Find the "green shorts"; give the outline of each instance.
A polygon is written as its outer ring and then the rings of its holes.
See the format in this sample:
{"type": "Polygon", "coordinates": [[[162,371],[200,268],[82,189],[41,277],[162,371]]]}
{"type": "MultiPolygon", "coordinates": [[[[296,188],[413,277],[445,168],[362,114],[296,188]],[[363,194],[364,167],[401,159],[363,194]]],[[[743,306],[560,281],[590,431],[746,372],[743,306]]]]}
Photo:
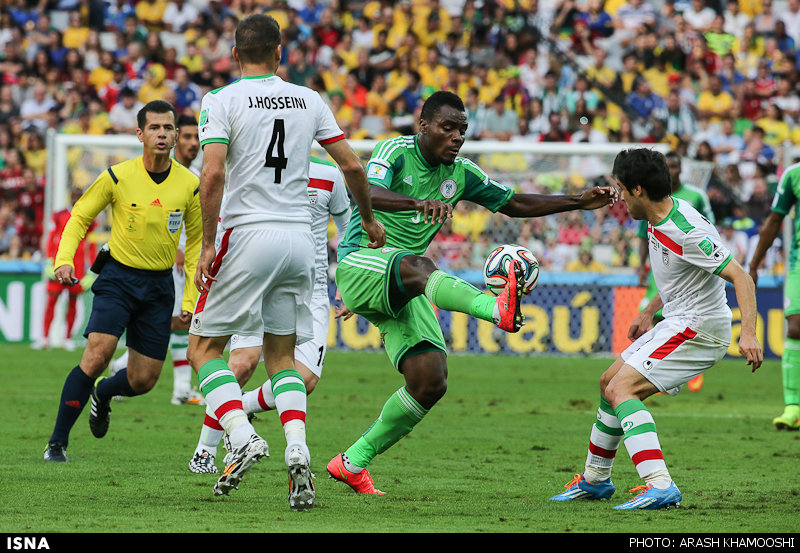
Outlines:
{"type": "Polygon", "coordinates": [[[405,294],[399,275],[399,263],[402,257],[413,253],[409,251],[388,247],[380,249],[361,249],[350,253],[338,263],[336,274],[336,283],[345,306],[351,311],[365,318],[379,329],[385,350],[395,368],[399,369],[401,360],[409,355],[430,351],[448,352],[435,309],[424,295],[413,297],[397,309],[394,296],[405,294]]]}
{"type": "Polygon", "coordinates": [[[784,317],[800,314],[800,263],[796,263],[794,267],[790,268],[784,284],[784,317]]]}

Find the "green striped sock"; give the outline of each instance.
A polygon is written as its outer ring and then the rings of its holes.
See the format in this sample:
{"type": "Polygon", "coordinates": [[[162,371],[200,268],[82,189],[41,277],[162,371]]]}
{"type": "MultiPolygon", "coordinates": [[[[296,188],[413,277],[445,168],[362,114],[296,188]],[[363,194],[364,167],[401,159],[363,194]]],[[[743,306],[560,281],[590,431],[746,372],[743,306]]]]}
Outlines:
{"type": "Polygon", "coordinates": [[[358,441],[349,448],[344,454],[355,467],[366,468],[377,455],[384,452],[412,430],[424,417],[428,412],[403,387],[398,390],[388,399],[383,408],[380,416],[358,441]]]}
{"type": "Polygon", "coordinates": [[[623,436],[623,431],[612,406],[605,398],[601,397],[596,419],[591,431],[584,476],[588,482],[594,483],[603,481],[610,477],[615,457],[623,436]]]}
{"type": "Polygon", "coordinates": [[[431,274],[426,285],[425,294],[432,304],[441,309],[465,313],[486,321],[494,322],[494,311],[497,300],[456,276],[437,270],[431,274]]]}
{"type": "Polygon", "coordinates": [[[624,433],[624,440],[625,446],[641,478],[647,478],[650,474],[666,472],[666,467],[657,434],[656,426],[652,416],[641,400],[635,399],[629,399],[618,405],[615,411],[616,416],[624,433]]]}
{"type": "Polygon", "coordinates": [[[800,403],[800,340],[789,338],[787,337],[785,341],[784,350],[782,357],[782,378],[784,394],[784,400],[786,405],[796,405],[800,403]]]}

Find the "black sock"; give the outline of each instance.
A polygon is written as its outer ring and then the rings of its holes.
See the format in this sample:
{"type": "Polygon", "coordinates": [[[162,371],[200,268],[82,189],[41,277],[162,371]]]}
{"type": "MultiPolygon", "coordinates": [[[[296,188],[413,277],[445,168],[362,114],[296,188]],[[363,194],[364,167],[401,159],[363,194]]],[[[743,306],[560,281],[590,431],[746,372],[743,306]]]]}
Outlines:
{"type": "Polygon", "coordinates": [[[127,373],[127,369],[122,369],[113,376],[104,379],[97,385],[97,395],[100,400],[108,401],[115,396],[121,396],[130,397],[138,395],[131,387],[128,381],[127,373]]]}
{"type": "Polygon", "coordinates": [[[76,366],[68,375],[63,386],[54,430],[49,442],[59,442],[68,445],[69,434],[75,423],[89,399],[94,380],[81,370],[80,366],[76,366]]]}

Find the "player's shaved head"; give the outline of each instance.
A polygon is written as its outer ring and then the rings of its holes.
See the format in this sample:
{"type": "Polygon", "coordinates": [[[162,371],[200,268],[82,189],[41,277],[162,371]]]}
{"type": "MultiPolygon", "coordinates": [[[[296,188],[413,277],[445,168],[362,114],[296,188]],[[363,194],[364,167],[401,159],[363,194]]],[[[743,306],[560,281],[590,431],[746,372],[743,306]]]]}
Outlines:
{"type": "Polygon", "coordinates": [[[443,106],[448,106],[458,111],[465,111],[465,107],[460,97],[452,92],[446,91],[437,91],[430,96],[424,103],[420,115],[420,119],[427,121],[431,121],[443,106]]]}
{"type": "Polygon", "coordinates": [[[263,14],[255,14],[247,17],[238,24],[235,34],[235,45],[239,59],[242,63],[257,64],[270,61],[274,56],[274,51],[281,45],[281,33],[279,25],[273,17],[263,14]]]}

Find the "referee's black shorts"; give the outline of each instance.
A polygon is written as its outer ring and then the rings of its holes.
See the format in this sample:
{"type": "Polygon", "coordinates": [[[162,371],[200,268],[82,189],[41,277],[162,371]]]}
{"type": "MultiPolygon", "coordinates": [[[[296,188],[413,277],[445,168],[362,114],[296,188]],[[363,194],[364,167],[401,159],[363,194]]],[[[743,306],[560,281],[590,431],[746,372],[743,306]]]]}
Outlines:
{"type": "Polygon", "coordinates": [[[111,258],[105,265],[92,286],[94,296],[92,310],[84,334],[85,338],[94,331],[119,337],[126,331],[126,345],[146,356],[163,361],[166,357],[170,341],[171,322],[175,299],[175,293],[171,268],[164,271],[150,271],[128,267],[111,258]]]}

